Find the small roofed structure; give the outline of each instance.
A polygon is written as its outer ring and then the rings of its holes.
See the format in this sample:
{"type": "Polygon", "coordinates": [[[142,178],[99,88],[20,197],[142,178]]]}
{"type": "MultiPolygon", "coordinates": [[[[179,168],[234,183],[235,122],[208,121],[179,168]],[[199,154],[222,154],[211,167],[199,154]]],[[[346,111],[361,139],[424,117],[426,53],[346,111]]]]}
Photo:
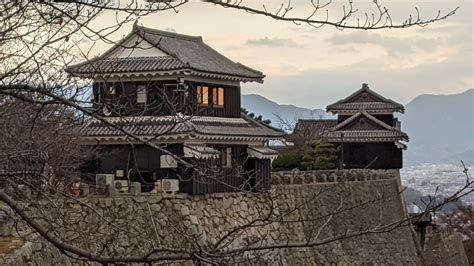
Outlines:
{"type": "Polygon", "coordinates": [[[403,168],[402,151],[407,148],[405,143],[409,140],[408,135],[401,131],[400,123],[393,112],[404,112],[404,106],[384,97],[370,89],[367,84],[363,84],[361,89],[341,100],[327,106],[327,111],[337,115],[337,119],[331,120],[300,120],[295,127],[295,131],[291,136],[305,136],[305,143],[315,140],[332,143],[338,148],[339,167],[350,168],[395,169],[403,168]]]}
{"type": "Polygon", "coordinates": [[[69,67],[65,70],[73,76],[94,79],[92,107],[102,117],[98,118],[87,118],[76,133],[84,145],[93,146],[98,152],[97,157],[84,162],[82,169],[82,178],[91,181],[100,176],[106,176],[110,179],[130,186],[130,182],[140,182],[145,192],[158,187],[191,194],[200,194],[246,190],[253,191],[264,191],[270,188],[270,177],[271,160],[277,156],[277,152],[266,147],[269,141],[282,139],[285,133],[266,124],[255,120],[241,113],[241,95],[240,82],[263,82],[263,73],[232,61],[205,44],[201,37],[185,35],[142,27],[135,24],[128,35],[99,57],[69,67]],[[134,137],[162,148],[157,149],[138,141],[134,137]]]}

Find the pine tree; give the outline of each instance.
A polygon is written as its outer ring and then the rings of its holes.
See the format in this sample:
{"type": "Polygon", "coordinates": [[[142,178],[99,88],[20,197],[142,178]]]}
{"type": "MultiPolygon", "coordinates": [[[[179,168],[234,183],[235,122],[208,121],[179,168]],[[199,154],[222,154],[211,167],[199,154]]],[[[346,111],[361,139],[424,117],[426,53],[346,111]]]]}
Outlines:
{"type": "Polygon", "coordinates": [[[336,168],[337,156],[337,152],[333,144],[327,143],[322,143],[318,141],[313,141],[315,142],[310,143],[308,149],[302,159],[301,165],[308,170],[317,169],[321,170],[326,169],[332,169],[336,168]]]}

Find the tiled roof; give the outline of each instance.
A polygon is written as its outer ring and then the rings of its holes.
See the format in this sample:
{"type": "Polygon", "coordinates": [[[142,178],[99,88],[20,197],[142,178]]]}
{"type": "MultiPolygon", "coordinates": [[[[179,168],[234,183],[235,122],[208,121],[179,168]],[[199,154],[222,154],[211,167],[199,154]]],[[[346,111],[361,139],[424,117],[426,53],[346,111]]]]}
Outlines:
{"type": "Polygon", "coordinates": [[[83,136],[122,136],[126,134],[120,130],[134,135],[144,136],[165,135],[190,132],[193,130],[192,125],[187,121],[182,122],[178,117],[166,116],[159,117],[147,116],[140,117],[120,117],[102,118],[106,121],[113,124],[121,129],[121,130],[107,124],[97,119],[93,118],[86,120],[84,124],[79,127],[77,134],[83,136]]]}
{"type": "Polygon", "coordinates": [[[257,81],[262,82],[264,77],[262,72],[252,69],[239,63],[235,63],[210,47],[202,41],[201,37],[190,36],[152,29],[135,25],[131,33],[101,56],[79,64],[68,67],[66,71],[74,75],[83,76],[91,76],[95,74],[109,73],[151,72],[160,72],[172,70],[176,70],[201,76],[226,75],[228,79],[233,79],[243,81],[257,81]],[[167,57],[108,58],[108,56],[113,53],[114,49],[119,49],[126,40],[137,37],[137,36],[145,40],[155,47],[170,56],[167,57]]]}
{"type": "Polygon", "coordinates": [[[327,111],[330,111],[335,113],[348,112],[356,112],[360,110],[365,110],[372,113],[383,112],[397,112],[403,110],[403,106],[396,105],[391,103],[377,102],[358,102],[356,103],[345,103],[335,104],[327,107],[327,111]]]}
{"type": "Polygon", "coordinates": [[[89,61],[88,64],[79,64],[68,69],[69,71],[80,74],[95,73],[131,72],[140,72],[162,70],[174,70],[186,67],[183,63],[170,56],[162,56],[160,57],[140,57],[118,58],[109,58],[89,61]]]}
{"type": "Polygon", "coordinates": [[[408,135],[394,127],[388,125],[371,115],[365,110],[361,110],[349,118],[338,124],[334,127],[321,134],[322,137],[330,141],[341,141],[341,133],[344,141],[349,142],[359,142],[382,141],[409,140],[408,135]],[[373,122],[378,125],[379,129],[362,130],[343,130],[344,127],[350,124],[361,116],[373,122]]]}
{"type": "Polygon", "coordinates": [[[191,157],[204,159],[205,158],[218,158],[220,154],[220,152],[219,151],[207,146],[203,144],[197,144],[199,145],[193,144],[185,144],[184,147],[184,151],[185,157],[191,157]]]}
{"type": "Polygon", "coordinates": [[[333,119],[321,119],[317,120],[311,119],[299,119],[295,126],[294,131],[291,138],[296,138],[301,137],[307,139],[313,139],[317,137],[324,132],[333,127],[337,126],[337,120],[333,119]]]}
{"type": "Polygon", "coordinates": [[[118,126],[121,130],[118,129],[94,118],[88,119],[78,130],[78,135],[85,138],[102,139],[122,139],[126,137],[125,132],[150,139],[153,138],[159,139],[180,136],[193,136],[197,138],[212,139],[217,139],[221,138],[232,139],[258,138],[265,139],[276,139],[281,138],[284,134],[283,132],[263,124],[245,116],[242,118],[233,118],[205,117],[201,116],[187,117],[180,114],[176,116],[161,116],[113,117],[103,118],[108,122],[118,126]]]}
{"type": "Polygon", "coordinates": [[[327,132],[323,134],[323,138],[329,141],[341,142],[341,133],[343,136],[343,142],[370,142],[379,141],[383,142],[387,141],[404,140],[409,140],[406,134],[400,131],[394,130],[388,131],[390,130],[344,130],[340,131],[333,131],[327,132]]]}
{"type": "Polygon", "coordinates": [[[361,110],[349,118],[338,124],[337,125],[337,120],[299,120],[295,127],[294,133],[290,137],[293,141],[299,138],[303,138],[307,140],[316,139],[322,139],[333,142],[341,142],[341,133],[343,136],[343,141],[348,142],[381,142],[403,140],[408,141],[408,137],[407,134],[395,128],[388,125],[371,115],[366,110],[361,110]],[[363,130],[344,130],[343,128],[362,116],[378,125],[379,129],[363,130]]]}
{"type": "Polygon", "coordinates": [[[347,97],[327,106],[327,111],[334,113],[355,113],[361,110],[365,110],[371,113],[394,112],[404,112],[404,106],[377,93],[369,88],[367,84],[363,84],[361,89],[358,90],[352,94],[347,97]],[[355,100],[360,96],[364,95],[364,94],[375,100],[355,100]]]}
{"type": "Polygon", "coordinates": [[[257,146],[259,147],[253,146],[248,146],[247,151],[247,152],[249,156],[250,157],[262,159],[270,159],[272,160],[277,158],[278,156],[278,152],[267,147],[263,146],[257,146]]]}

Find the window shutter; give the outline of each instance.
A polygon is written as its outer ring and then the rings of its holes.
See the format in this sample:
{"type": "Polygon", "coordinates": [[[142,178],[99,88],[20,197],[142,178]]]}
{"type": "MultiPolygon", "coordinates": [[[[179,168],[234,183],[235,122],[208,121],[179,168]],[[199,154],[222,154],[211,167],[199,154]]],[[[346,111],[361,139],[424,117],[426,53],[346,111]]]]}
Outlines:
{"type": "Polygon", "coordinates": [[[224,88],[220,87],[219,89],[218,87],[218,100],[217,104],[220,106],[224,106],[224,88]]]}
{"type": "Polygon", "coordinates": [[[203,99],[202,104],[207,105],[209,104],[209,88],[206,86],[203,87],[203,93],[202,91],[203,97],[203,99]]]}
{"type": "Polygon", "coordinates": [[[163,168],[177,168],[177,159],[170,155],[161,155],[160,158],[160,167],[163,168]]]}

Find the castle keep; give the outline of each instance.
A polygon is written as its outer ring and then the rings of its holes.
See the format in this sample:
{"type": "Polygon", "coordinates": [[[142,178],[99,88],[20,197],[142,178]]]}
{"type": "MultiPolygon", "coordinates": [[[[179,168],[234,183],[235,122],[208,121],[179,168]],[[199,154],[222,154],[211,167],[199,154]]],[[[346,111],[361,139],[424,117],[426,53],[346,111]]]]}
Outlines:
{"type": "Polygon", "coordinates": [[[123,190],[127,190],[131,182],[141,182],[143,191],[153,190],[160,181],[167,190],[198,194],[247,190],[260,191],[270,189],[270,161],[278,154],[265,146],[269,140],[282,138],[284,133],[241,113],[240,82],[263,82],[264,75],[260,72],[238,63],[233,62],[204,43],[201,37],[190,36],[147,28],[134,25],[132,32],[101,56],[67,68],[67,72],[74,76],[93,79],[93,109],[98,111],[103,119],[88,119],[77,132],[83,144],[98,149],[98,155],[87,162],[82,169],[82,179],[94,182],[96,175],[105,176],[106,183],[119,183],[123,190]],[[161,150],[146,145],[124,133],[131,134],[160,147],[161,150]],[[204,173],[197,173],[189,165],[200,165],[204,169],[213,169],[204,173]]]}

